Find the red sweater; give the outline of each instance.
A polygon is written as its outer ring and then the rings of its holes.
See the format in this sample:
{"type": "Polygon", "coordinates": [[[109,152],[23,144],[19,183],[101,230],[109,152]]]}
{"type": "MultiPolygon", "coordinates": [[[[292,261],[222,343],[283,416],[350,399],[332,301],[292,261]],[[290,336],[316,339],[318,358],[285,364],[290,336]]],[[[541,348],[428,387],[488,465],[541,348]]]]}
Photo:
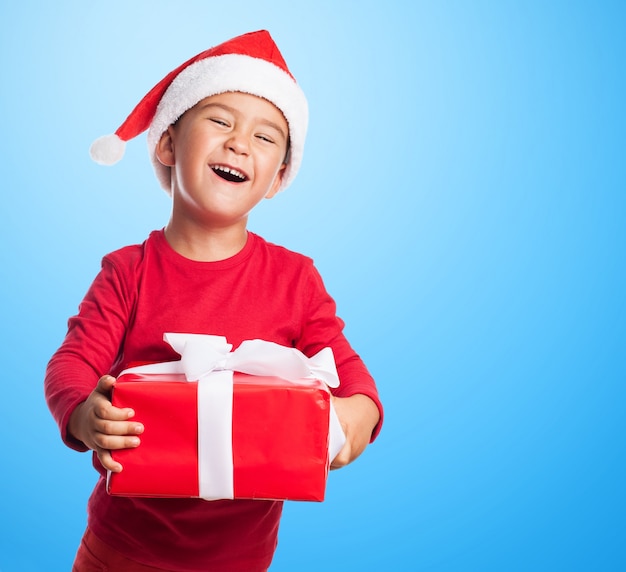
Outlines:
{"type": "MultiPolygon", "coordinates": [[[[229,259],[216,262],[196,262],[179,255],[168,244],[162,231],[154,231],[142,245],[129,246],[105,256],[102,268],[82,302],[78,314],[70,319],[66,338],[49,363],[45,382],[46,398],[67,445],[82,452],[87,447],[67,434],[68,419],[75,407],[87,398],[103,374],[117,375],[130,363],[170,361],[180,358],[163,340],[163,332],[184,332],[223,335],[236,348],[244,340],[258,338],[297,348],[310,357],[326,346],[333,348],[341,383],[334,395],[346,397],[360,392],[375,400],[382,415],[382,408],[373,379],[342,333],[343,323],[336,315],[334,301],[327,293],[311,259],[269,243],[250,232],[244,249],[229,259]]],[[[107,495],[102,477],[93,491],[88,508],[88,524],[96,536],[120,552],[147,565],[183,571],[251,572],[268,568],[275,550],[282,503],[271,501],[206,501],[199,499],[150,499],[114,497],[107,495]]],[[[94,453],[94,464],[103,476],[105,472],[94,453]]]]}

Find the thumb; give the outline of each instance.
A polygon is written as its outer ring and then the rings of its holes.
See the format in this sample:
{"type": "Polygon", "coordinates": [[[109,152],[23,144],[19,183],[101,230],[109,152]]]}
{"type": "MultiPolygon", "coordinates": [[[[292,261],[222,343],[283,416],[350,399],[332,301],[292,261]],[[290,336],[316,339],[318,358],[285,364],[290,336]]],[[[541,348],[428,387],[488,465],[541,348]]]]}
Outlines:
{"type": "Polygon", "coordinates": [[[347,465],[351,462],[351,445],[348,439],[340,451],[332,461],[330,468],[332,470],[338,469],[343,467],[347,465]]]}
{"type": "Polygon", "coordinates": [[[99,380],[95,389],[95,391],[107,397],[110,397],[111,392],[116,382],[116,378],[112,376],[108,375],[103,375],[99,380]]]}

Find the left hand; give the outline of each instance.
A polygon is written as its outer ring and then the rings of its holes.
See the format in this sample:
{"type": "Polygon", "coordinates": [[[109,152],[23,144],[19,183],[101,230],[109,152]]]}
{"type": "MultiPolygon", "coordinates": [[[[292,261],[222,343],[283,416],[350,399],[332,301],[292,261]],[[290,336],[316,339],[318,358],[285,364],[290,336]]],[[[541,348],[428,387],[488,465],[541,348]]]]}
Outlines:
{"type": "Polygon", "coordinates": [[[335,469],[343,467],[357,458],[364,450],[369,443],[374,429],[379,420],[379,411],[373,400],[362,394],[356,394],[346,398],[332,397],[334,407],[346,437],[346,442],[344,446],[332,462],[330,468],[335,469]]]}

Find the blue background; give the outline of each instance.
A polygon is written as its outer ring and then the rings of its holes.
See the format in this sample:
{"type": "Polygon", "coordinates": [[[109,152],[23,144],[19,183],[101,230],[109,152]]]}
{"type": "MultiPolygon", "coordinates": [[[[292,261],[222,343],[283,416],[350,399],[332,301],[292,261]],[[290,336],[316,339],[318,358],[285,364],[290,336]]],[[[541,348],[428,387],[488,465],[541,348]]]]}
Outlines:
{"type": "Polygon", "coordinates": [[[483,571],[626,570],[625,323],[626,170],[625,117],[626,4],[620,2],[544,1],[320,1],[35,2],[27,0],[0,6],[2,209],[0,264],[2,271],[2,418],[0,571],[68,571],[85,524],[85,504],[96,477],[88,457],[63,447],[42,395],[45,364],[64,336],[66,325],[108,251],[138,241],[167,222],[170,201],[155,181],[142,137],[130,143],[123,161],[110,169],[91,163],[87,152],[92,139],[114,131],[149,88],[188,57],[237,34],[269,28],[311,102],[311,123],[303,167],[292,188],[260,206],[249,221],[251,230],[314,258],[347,324],[347,334],[377,379],[388,417],[380,438],[354,464],[330,476],[326,503],[288,503],[272,571],[366,570],[483,571]]]}

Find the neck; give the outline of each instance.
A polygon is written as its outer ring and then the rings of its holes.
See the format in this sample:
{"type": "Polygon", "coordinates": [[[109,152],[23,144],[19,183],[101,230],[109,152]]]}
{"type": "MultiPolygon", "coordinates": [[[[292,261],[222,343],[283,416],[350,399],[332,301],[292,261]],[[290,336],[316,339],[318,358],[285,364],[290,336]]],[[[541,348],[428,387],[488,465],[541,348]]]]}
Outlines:
{"type": "Polygon", "coordinates": [[[171,218],[165,229],[165,236],[171,247],[179,254],[189,259],[202,262],[213,262],[230,258],[242,250],[247,241],[246,221],[234,227],[222,228],[199,228],[179,225],[171,218]]]}

